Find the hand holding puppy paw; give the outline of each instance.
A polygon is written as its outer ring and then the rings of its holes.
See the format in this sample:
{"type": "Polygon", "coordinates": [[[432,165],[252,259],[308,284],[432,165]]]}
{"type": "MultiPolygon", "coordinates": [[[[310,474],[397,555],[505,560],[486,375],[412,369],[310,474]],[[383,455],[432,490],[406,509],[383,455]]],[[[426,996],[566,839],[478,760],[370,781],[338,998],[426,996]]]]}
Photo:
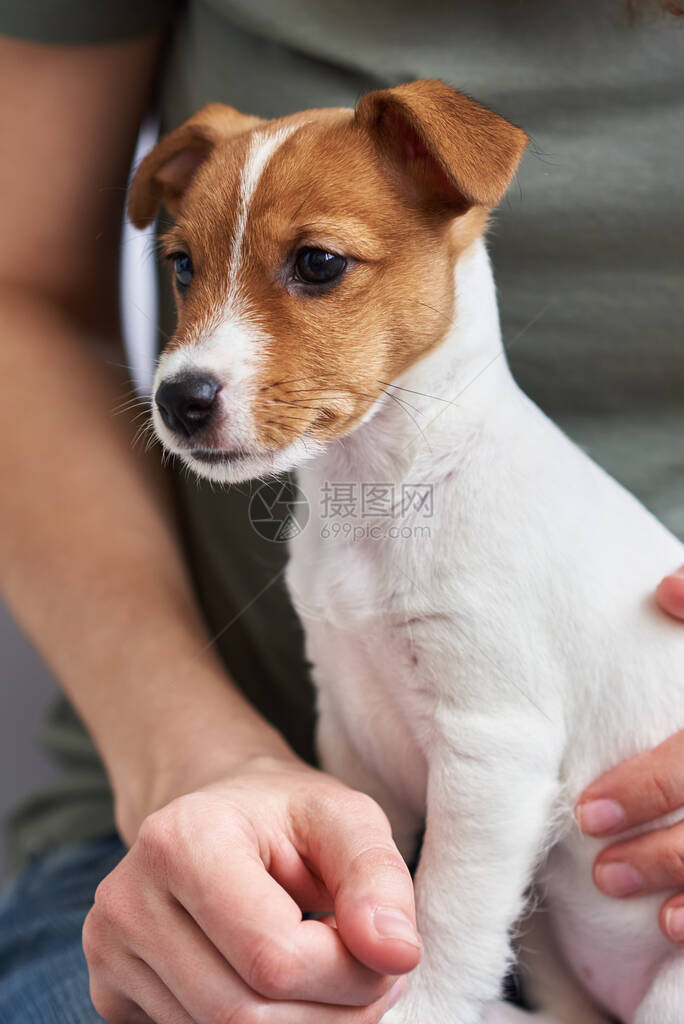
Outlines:
{"type": "Polygon", "coordinates": [[[109,1022],[153,1020],[159,1024],[199,1024],[219,1020],[268,1020],[276,1024],[376,1024],[400,990],[392,986],[420,960],[421,944],[416,932],[412,880],[393,840],[387,819],[375,801],[294,759],[258,757],[213,783],[171,801],[144,821],[126,857],[101,884],[84,928],[84,947],[90,970],[92,999],[98,1012],[109,1022]],[[313,911],[335,910],[335,927],[317,920],[302,920],[301,908],[313,911]]]}

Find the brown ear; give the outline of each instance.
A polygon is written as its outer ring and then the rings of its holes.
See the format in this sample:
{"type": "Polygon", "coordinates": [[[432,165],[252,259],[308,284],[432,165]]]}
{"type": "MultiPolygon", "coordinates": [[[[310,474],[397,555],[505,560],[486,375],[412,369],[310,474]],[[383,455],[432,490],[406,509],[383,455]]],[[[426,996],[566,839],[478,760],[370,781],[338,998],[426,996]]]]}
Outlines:
{"type": "Polygon", "coordinates": [[[128,215],[138,229],[147,226],[155,217],[162,202],[172,215],[176,215],[184,193],[198,169],[210,154],[217,143],[252,129],[262,123],[260,118],[244,115],[231,107],[220,103],[213,103],[204,107],[176,129],[162,138],[139,165],[132,180],[128,200],[128,215]]]}
{"type": "Polygon", "coordinates": [[[420,200],[446,205],[456,215],[475,205],[493,207],[501,200],[514,174],[523,151],[529,140],[522,130],[439,80],[421,80],[389,89],[372,92],[362,98],[356,110],[356,122],[370,133],[374,141],[408,181],[420,200]]]}

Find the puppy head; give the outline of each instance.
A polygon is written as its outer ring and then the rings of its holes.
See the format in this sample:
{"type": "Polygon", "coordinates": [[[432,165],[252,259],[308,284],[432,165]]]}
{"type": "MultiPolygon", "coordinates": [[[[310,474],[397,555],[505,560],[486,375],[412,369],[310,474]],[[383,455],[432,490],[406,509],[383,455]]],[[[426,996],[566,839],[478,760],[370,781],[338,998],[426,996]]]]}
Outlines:
{"type": "Polygon", "coordinates": [[[271,122],[249,117],[221,104],[211,104],[161,141],[140,165],[132,185],[128,211],[137,227],[150,222],[163,202],[176,222],[161,241],[174,276],[178,315],[177,330],[160,358],[155,382],[154,425],[164,445],[200,474],[215,480],[234,482],[289,469],[360,424],[389,383],[443,340],[454,311],[454,266],[459,254],[483,232],[488,210],[500,201],[528,139],[521,130],[439,81],[422,81],[365,95],[355,110],[312,110],[271,122]]]}

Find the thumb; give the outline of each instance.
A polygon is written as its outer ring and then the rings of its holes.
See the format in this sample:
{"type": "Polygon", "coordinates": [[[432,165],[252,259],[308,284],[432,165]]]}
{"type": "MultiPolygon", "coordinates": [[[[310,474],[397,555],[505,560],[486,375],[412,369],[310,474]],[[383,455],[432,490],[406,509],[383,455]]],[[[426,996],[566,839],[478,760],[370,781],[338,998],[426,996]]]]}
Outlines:
{"type": "Polygon", "coordinates": [[[423,946],[417,932],[413,885],[407,866],[393,841],[389,822],[378,804],[368,796],[351,790],[336,790],[334,804],[326,800],[326,806],[313,816],[313,827],[309,845],[318,871],[333,899],[338,932],[349,951],[366,966],[380,973],[394,975],[403,974],[417,967],[423,946]]]}
{"type": "Polygon", "coordinates": [[[659,585],[656,591],[656,597],[661,608],[677,619],[684,619],[684,566],[676,572],[664,578],[659,585]]]}

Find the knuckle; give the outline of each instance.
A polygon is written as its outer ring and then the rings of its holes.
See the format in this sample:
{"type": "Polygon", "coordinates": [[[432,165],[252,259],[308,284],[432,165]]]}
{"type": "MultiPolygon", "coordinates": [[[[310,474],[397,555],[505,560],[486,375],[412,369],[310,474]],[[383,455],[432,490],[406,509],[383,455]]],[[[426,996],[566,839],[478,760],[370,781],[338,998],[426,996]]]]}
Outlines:
{"type": "Polygon", "coordinates": [[[376,800],[367,794],[359,791],[354,791],[353,798],[356,812],[359,817],[363,816],[364,819],[380,828],[386,829],[387,833],[391,835],[391,828],[388,817],[376,800]]]}
{"type": "Polygon", "coordinates": [[[93,908],[91,914],[92,918],[90,928],[96,936],[103,936],[103,926],[109,925],[118,928],[125,928],[128,916],[127,901],[126,894],[116,874],[113,873],[100,882],[95,892],[93,908]]]}
{"type": "Polygon", "coordinates": [[[350,874],[354,872],[354,877],[358,876],[369,877],[371,872],[376,879],[380,875],[388,884],[391,877],[402,885],[409,885],[411,880],[407,865],[392,842],[386,844],[376,843],[366,847],[358,853],[349,866],[350,874]]]}
{"type": "Polygon", "coordinates": [[[264,936],[257,943],[250,957],[246,981],[250,988],[263,997],[273,1000],[285,1000],[292,997],[295,988],[298,971],[291,954],[269,936],[264,936]]]}
{"type": "Polygon", "coordinates": [[[675,793],[673,780],[666,774],[662,774],[657,770],[652,773],[651,784],[654,796],[654,802],[659,814],[664,814],[680,805],[681,801],[681,793],[675,793]]]}
{"type": "Polygon", "coordinates": [[[659,851],[658,859],[659,865],[666,875],[668,879],[679,883],[684,882],[684,846],[665,840],[659,851]]]}
{"type": "Polygon", "coordinates": [[[380,1005],[375,1003],[361,1009],[357,1024],[377,1024],[383,1017],[385,1010],[384,1004],[380,1005]]]}
{"type": "Polygon", "coordinates": [[[107,988],[91,981],[90,988],[90,999],[97,1013],[110,1024],[126,1024],[131,1019],[120,999],[107,988]]]}
{"type": "Polygon", "coordinates": [[[154,874],[167,873],[179,837],[174,820],[175,816],[174,811],[171,807],[167,807],[153,813],[144,820],[139,830],[136,841],[136,845],[145,859],[147,865],[154,874]]]}
{"type": "Polygon", "coordinates": [[[91,909],[84,922],[82,930],[82,946],[85,957],[91,972],[97,971],[103,967],[105,962],[105,955],[104,951],[105,945],[102,924],[95,910],[91,909]]]}
{"type": "Polygon", "coordinates": [[[373,1005],[383,998],[388,993],[395,983],[396,979],[388,976],[378,976],[378,978],[371,983],[368,989],[366,1003],[373,1005]]]}
{"type": "Polygon", "coordinates": [[[363,792],[338,785],[327,787],[321,792],[316,794],[314,810],[317,821],[331,821],[366,830],[371,828],[380,833],[384,833],[391,841],[391,825],[384,811],[374,798],[363,792]]]}
{"type": "Polygon", "coordinates": [[[218,1011],[216,1015],[210,1018],[212,1024],[266,1024],[267,1018],[267,1010],[266,1005],[258,1001],[252,1000],[248,1002],[242,1002],[223,1010],[218,1011]]]}

